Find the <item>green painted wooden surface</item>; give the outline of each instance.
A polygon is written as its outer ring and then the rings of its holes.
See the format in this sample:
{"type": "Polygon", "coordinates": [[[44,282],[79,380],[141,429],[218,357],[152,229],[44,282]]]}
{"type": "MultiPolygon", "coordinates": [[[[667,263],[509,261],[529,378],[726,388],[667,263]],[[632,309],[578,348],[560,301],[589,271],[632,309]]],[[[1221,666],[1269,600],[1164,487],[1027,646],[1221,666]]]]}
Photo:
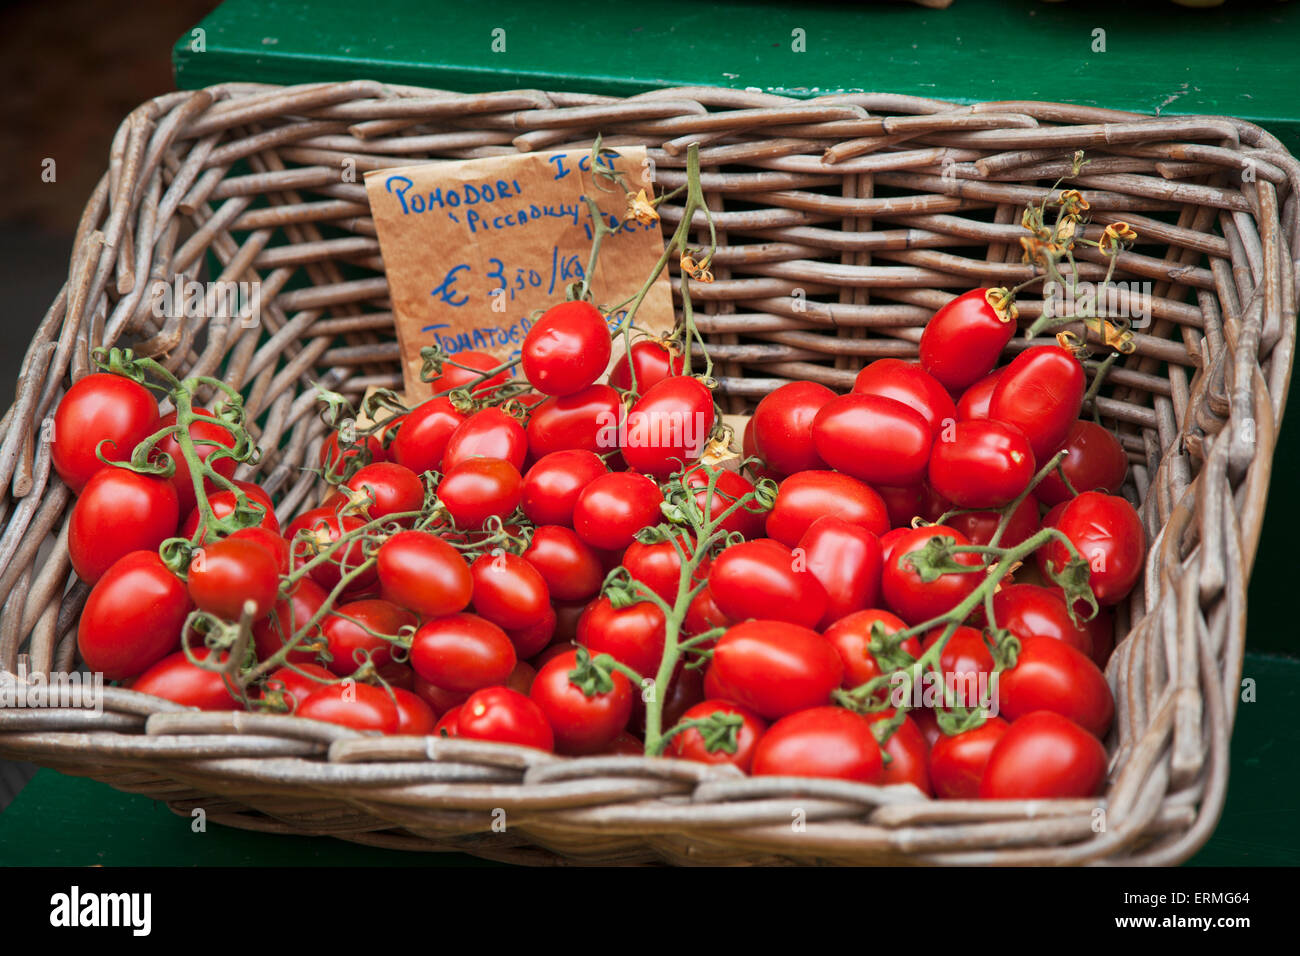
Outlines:
{"type": "Polygon", "coordinates": [[[228,0],[201,23],[205,50],[196,53],[192,36],[180,37],[173,54],[179,86],[191,89],[235,78],[279,83],[366,78],[465,91],[526,87],[626,95],[658,87],[698,84],[749,87],[802,96],[849,90],[879,90],[961,101],[1040,99],[1148,112],[1229,114],[1262,123],[1300,144],[1300,106],[1294,92],[1294,44],[1300,36],[1300,3],[1230,3],[1214,10],[1185,10],[1163,2],[1140,3],[1099,0],[1047,4],[1031,0],[958,0],[946,11],[895,3],[660,0],[595,6],[540,0],[500,0],[480,4],[424,0],[228,0]],[[505,51],[492,50],[496,29],[504,30],[505,51]],[[1098,30],[1104,31],[1105,52],[1094,52],[1098,30]],[[803,30],[804,52],[795,52],[796,30],[803,30]]]}
{"type": "MultiPolygon", "coordinates": [[[[366,847],[334,839],[268,835],[210,825],[205,832],[193,832],[190,820],[145,797],[121,793],[99,783],[42,769],[0,817],[0,866],[50,865],[55,866],[246,866],[467,866],[492,864],[458,853],[426,854],[366,847]]],[[[1300,748],[1300,731],[1292,718],[1300,704],[1300,661],[1251,653],[1244,674],[1256,681],[1257,701],[1240,704],[1232,748],[1231,780],[1224,816],[1209,843],[1190,861],[1192,865],[1300,865],[1295,822],[1300,810],[1295,755],[1300,748]]]]}

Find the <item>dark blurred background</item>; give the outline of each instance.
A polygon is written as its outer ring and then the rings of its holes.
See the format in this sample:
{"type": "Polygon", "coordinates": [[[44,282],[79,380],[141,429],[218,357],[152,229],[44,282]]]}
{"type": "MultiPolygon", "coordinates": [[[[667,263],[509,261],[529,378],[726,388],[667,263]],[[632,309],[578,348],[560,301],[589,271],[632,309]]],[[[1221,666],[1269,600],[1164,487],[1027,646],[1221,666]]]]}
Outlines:
{"type": "MultiPolygon", "coordinates": [[[[12,0],[0,12],[0,36],[5,38],[0,65],[0,171],[7,188],[0,191],[0,285],[5,301],[0,309],[0,411],[9,406],[22,359],[35,329],[67,277],[72,242],[83,207],[107,168],[109,147],[119,123],[139,102],[174,89],[170,59],[172,44],[218,5],[218,0],[141,0],[128,4],[99,0],[12,0]],[[54,160],[54,182],[42,180],[45,159],[54,160]]],[[[32,767],[0,760],[0,811],[31,776],[32,767]]]]}
{"type": "Polygon", "coordinates": [[[17,373],[31,335],[66,278],[72,241],[83,206],[107,167],[109,147],[118,124],[139,102],[174,89],[170,59],[172,44],[218,5],[217,0],[136,0],[130,4],[99,0],[12,0],[0,12],[0,36],[4,37],[4,55],[0,60],[0,164],[7,189],[0,191],[0,286],[6,298],[0,317],[0,409],[9,406],[17,373]],[[55,160],[55,182],[41,180],[44,160],[55,160]]]}

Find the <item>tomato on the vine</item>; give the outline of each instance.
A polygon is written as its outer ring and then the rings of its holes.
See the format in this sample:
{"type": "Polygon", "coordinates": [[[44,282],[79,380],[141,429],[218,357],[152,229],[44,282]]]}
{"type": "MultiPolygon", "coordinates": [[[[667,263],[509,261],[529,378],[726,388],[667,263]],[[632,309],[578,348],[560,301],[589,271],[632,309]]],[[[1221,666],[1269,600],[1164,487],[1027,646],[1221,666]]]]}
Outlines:
{"type": "Polygon", "coordinates": [[[389,448],[389,458],[418,474],[440,470],[444,453],[450,437],[465,420],[465,416],[455,409],[449,399],[443,397],[426,400],[401,418],[389,448]]]}
{"type": "Polygon", "coordinates": [[[158,403],[146,387],[124,376],[108,373],[94,373],[75,382],[60,401],[54,413],[50,452],[52,466],[61,478],[74,492],[79,493],[92,476],[106,465],[97,458],[101,443],[104,457],[110,461],[124,461],[130,458],[136,446],[161,428],[158,403]]]}
{"type": "Polygon", "coordinates": [[[399,727],[399,715],[397,707],[386,690],[369,684],[345,681],[340,683],[325,686],[311,693],[298,706],[296,716],[340,725],[359,730],[373,730],[388,734],[396,733],[399,727]]]}
{"type": "Polygon", "coordinates": [[[751,773],[756,776],[770,775],[843,779],[864,783],[881,783],[884,769],[882,753],[869,722],[860,715],[839,707],[819,706],[789,714],[771,726],[756,746],[751,773]]]}
{"type": "Polygon", "coordinates": [[[443,453],[441,468],[444,472],[449,472],[463,462],[473,458],[488,458],[508,461],[517,469],[522,469],[529,449],[526,433],[519,421],[500,408],[488,407],[475,412],[463,421],[449,437],[443,453]]]}
{"type": "Polygon", "coordinates": [[[779,542],[769,539],[759,539],[730,546],[713,560],[708,579],[709,587],[715,601],[722,612],[734,621],[755,618],[789,622],[807,627],[816,626],[825,615],[829,600],[825,588],[807,566],[804,558],[779,542]]]}
{"type": "Polygon", "coordinates": [[[933,489],[960,508],[1001,508],[1025,492],[1036,471],[1035,455],[1025,434],[1016,426],[990,419],[961,422],[955,425],[949,441],[947,434],[934,443],[928,467],[929,482],[933,489]]]}
{"type": "Polygon", "coordinates": [[[577,623],[577,643],[587,647],[593,656],[606,653],[647,679],[655,676],[661,663],[666,636],[664,615],[657,605],[649,601],[640,601],[623,608],[615,608],[609,598],[602,596],[588,605],[577,623]]]}
{"type": "Polygon", "coordinates": [[[133,551],[156,549],[163,541],[176,533],[179,516],[178,502],[174,486],[166,479],[134,472],[125,468],[110,466],[95,472],[83,488],[73,507],[68,524],[68,552],[74,570],[83,581],[93,585],[120,557],[133,551]]]}
{"type": "Polygon", "coordinates": [[[818,383],[801,381],[782,385],[766,396],[758,404],[752,418],[755,451],[771,469],[786,476],[801,471],[826,468],[826,464],[814,446],[813,423],[820,410],[836,396],[832,390],[818,383]]]}
{"type": "Polygon", "coordinates": [[[678,758],[713,764],[730,764],[745,772],[749,772],[757,745],[768,729],[768,723],[754,713],[739,705],[725,700],[705,700],[684,711],[680,721],[706,720],[717,714],[741,718],[734,732],[734,746],[728,738],[732,735],[721,736],[715,741],[716,749],[710,750],[703,733],[694,726],[677,734],[670,740],[667,754],[678,758]]]}
{"type": "Polygon", "coordinates": [[[1040,501],[1050,506],[1065,502],[1073,496],[1057,472],[1063,471],[1076,492],[1099,491],[1115,494],[1121,489],[1128,470],[1127,454],[1116,436],[1106,428],[1086,420],[1078,420],[1072,424],[1063,446],[1066,453],[1059,466],[1048,474],[1035,488],[1033,494],[1040,501]]]}
{"type": "Polygon", "coordinates": [[[473,589],[472,603],[477,614],[506,630],[525,628],[533,626],[545,617],[550,608],[550,594],[545,580],[536,568],[526,559],[510,552],[501,550],[478,557],[470,566],[473,589]]]}
{"type": "Polygon", "coordinates": [[[815,416],[812,432],[817,454],[832,468],[867,482],[888,485],[908,485],[918,483],[925,475],[934,437],[925,418],[912,407],[889,397],[851,393],[829,400],[815,416]]]}
{"type": "MultiPolygon", "coordinates": [[[[949,527],[934,525],[910,530],[893,541],[884,561],[882,576],[882,591],[886,604],[909,624],[916,625],[951,611],[977,588],[983,575],[978,572],[945,572],[933,581],[924,582],[907,555],[924,549],[932,537],[946,538],[955,546],[969,546],[969,539],[949,527]]],[[[979,554],[963,552],[953,556],[957,564],[979,569],[982,563],[979,554]]]]}
{"type": "MultiPolygon", "coordinates": [[[[216,711],[242,710],[243,705],[228,677],[218,670],[210,670],[192,663],[182,650],[163,657],[131,682],[132,690],[203,710],[216,711]]],[[[206,662],[213,656],[210,650],[203,648],[195,651],[195,657],[206,662]]],[[[228,652],[222,651],[212,663],[224,665],[228,659],[228,652]]]]}
{"type": "Polygon", "coordinates": [[[921,366],[950,390],[955,391],[966,388],[991,371],[1016,331],[1016,325],[1006,310],[998,311],[989,300],[990,289],[977,288],[960,295],[943,306],[927,323],[922,334],[919,349],[921,366]]]}
{"type": "Polygon", "coordinates": [[[715,418],[712,391],[695,377],[674,376],[662,380],[644,392],[628,412],[621,448],[624,459],[632,469],[661,479],[681,470],[701,456],[712,434],[715,418]]]}
{"type": "Polygon", "coordinates": [[[591,481],[579,494],[574,507],[573,526],[580,537],[594,548],[612,551],[626,549],[638,531],[647,526],[658,523],[663,494],[651,479],[634,472],[610,472],[591,481]]]}
{"type": "Polygon", "coordinates": [[[572,682],[570,676],[578,667],[578,652],[570,651],[551,659],[538,671],[528,695],[541,710],[552,729],[556,752],[567,754],[590,754],[604,750],[625,728],[632,711],[633,689],[626,676],[616,670],[608,674],[609,685],[604,691],[594,687],[590,696],[572,682]]]}
{"type": "Polygon", "coordinates": [[[604,317],[596,307],[586,301],[569,301],[550,307],[527,332],[521,349],[521,368],[526,378],[538,391],[555,396],[569,395],[588,387],[605,371],[611,357],[611,343],[609,329],[604,317]]]}
{"type": "Polygon", "coordinates": [[[635,372],[637,392],[642,393],[665,378],[682,374],[684,369],[684,356],[676,350],[671,351],[658,341],[643,340],[633,343],[630,352],[631,366],[628,353],[621,356],[610,372],[609,385],[625,391],[632,388],[632,373],[635,372]]]}
{"type": "Polygon", "coordinates": [[[1013,722],[1019,717],[1037,711],[1052,711],[1068,718],[1099,738],[1104,737],[1114,718],[1114,700],[1104,676],[1090,658],[1065,642],[1049,636],[1032,636],[1021,640],[1016,665],[1001,672],[999,682],[1000,711],[1013,722]]]}
{"type": "Polygon", "coordinates": [[[581,492],[589,484],[610,470],[594,452],[583,449],[569,449],[549,453],[539,458],[523,477],[521,505],[526,517],[539,527],[545,525],[572,526],[574,507],[581,492]]]}
{"type": "Polygon", "coordinates": [[[322,628],[331,658],[328,667],[335,674],[341,677],[351,676],[367,658],[377,670],[384,668],[392,659],[392,642],[385,637],[399,638],[401,628],[414,626],[417,622],[415,615],[389,601],[378,599],[363,599],[340,605],[323,619],[322,628]]]}
{"type": "Polygon", "coordinates": [[[526,431],[531,456],[539,460],[556,451],[579,450],[600,454],[616,451],[619,443],[618,427],[623,418],[623,408],[619,393],[609,386],[596,384],[570,395],[547,398],[532,409],[526,431]]]}
{"type": "Polygon", "coordinates": [[[506,633],[497,625],[477,615],[461,613],[432,619],[423,623],[413,636],[410,648],[410,664],[421,678],[449,691],[468,692],[506,682],[517,663],[515,650],[506,633]]]}
{"type": "Polygon", "coordinates": [[[139,674],[179,646],[180,636],[191,605],[186,587],[164,564],[156,551],[142,549],[123,556],[100,577],[87,598],[78,627],[77,647],[89,670],[103,673],[105,680],[119,680],[139,674]]]}
{"type": "Polygon", "coordinates": [[[550,752],[554,749],[554,734],[541,708],[527,696],[505,686],[493,686],[476,691],[457,709],[456,734],[459,738],[491,741],[531,747],[550,752]]]}
{"type": "Polygon", "coordinates": [[[917,364],[893,358],[884,358],[871,362],[858,373],[852,391],[857,394],[878,395],[898,401],[914,409],[925,419],[933,437],[937,439],[945,426],[955,421],[957,416],[956,407],[951,396],[941,383],[917,364]]]}
{"type": "Polygon", "coordinates": [[[507,518],[518,506],[521,497],[523,480],[517,468],[508,461],[488,458],[472,458],[462,462],[447,472],[438,488],[438,498],[445,507],[458,528],[474,530],[481,528],[490,517],[507,518]]]}
{"type": "MultiPolygon", "coordinates": [[[[1122,497],[1089,491],[1067,502],[1054,526],[1070,540],[1090,569],[1090,585],[1098,603],[1104,606],[1116,604],[1129,594],[1142,571],[1146,545],[1145,530],[1136,510],[1122,497]]],[[[1049,569],[1060,572],[1070,558],[1069,552],[1064,543],[1054,540],[1038,551],[1040,567],[1046,576],[1049,569]]]]}
{"type": "Polygon", "coordinates": [[[279,568],[275,559],[265,548],[245,539],[227,538],[194,550],[189,569],[188,588],[191,598],[199,609],[228,621],[239,621],[246,603],[252,603],[252,619],[261,618],[272,611],[279,587],[279,568]]]}
{"type": "Polygon", "coordinates": [[[422,530],[410,530],[397,533],[382,544],[376,553],[376,572],[385,598],[426,618],[438,617],[463,611],[471,602],[473,583],[468,565],[458,550],[437,535],[422,530]]]}
{"type": "Polygon", "coordinates": [[[1056,345],[1030,347],[1015,358],[1001,375],[990,398],[988,418],[1017,426],[1028,439],[1037,460],[1045,463],[1066,439],[1073,423],[1077,420],[1086,388],[1086,377],[1081,363],[1068,351],[1056,345]]]}
{"type": "Polygon", "coordinates": [[[946,799],[976,799],[979,795],[980,783],[993,748],[1011,726],[1007,721],[999,717],[988,717],[979,726],[954,735],[940,734],[931,748],[929,766],[935,796],[946,799]]]}
{"type": "Polygon", "coordinates": [[[604,576],[599,556],[570,528],[558,525],[540,525],[534,530],[531,542],[523,556],[541,575],[552,599],[559,601],[587,601],[599,592],[604,576]]]}
{"type": "Polygon", "coordinates": [[[804,709],[829,704],[831,692],[840,686],[844,667],[836,649],[818,633],[807,628],[779,620],[754,620],[733,626],[720,638],[714,648],[709,670],[730,693],[723,695],[767,718],[778,718],[804,709]]]}
{"type": "Polygon", "coordinates": [[[774,504],[765,521],[767,536],[791,547],[795,547],[815,520],[823,516],[831,515],[858,526],[876,535],[882,535],[891,528],[888,511],[883,499],[872,487],[848,475],[830,471],[804,471],[786,478],[780,483],[774,504]]]}
{"type": "Polygon", "coordinates": [[[858,525],[832,515],[825,515],[813,522],[798,542],[798,550],[803,552],[807,568],[821,583],[827,594],[827,606],[819,625],[825,628],[846,616],[874,605],[879,595],[882,564],[882,551],[876,535],[858,525]]]}
{"type": "Polygon", "coordinates": [[[1013,722],[991,749],[979,786],[979,797],[986,799],[1040,799],[1093,797],[1100,791],[1107,772],[1107,754],[1100,741],[1086,730],[1067,718],[1049,711],[1038,711],[1021,717],[1013,722]]]}
{"type": "MultiPolygon", "coordinates": [[[[372,501],[366,508],[366,514],[372,519],[379,519],[398,514],[420,511],[424,503],[425,489],[419,475],[405,466],[391,462],[378,462],[361,467],[345,485],[355,494],[367,496],[372,501]]],[[[408,518],[403,522],[408,524],[414,519],[408,518]]]]}

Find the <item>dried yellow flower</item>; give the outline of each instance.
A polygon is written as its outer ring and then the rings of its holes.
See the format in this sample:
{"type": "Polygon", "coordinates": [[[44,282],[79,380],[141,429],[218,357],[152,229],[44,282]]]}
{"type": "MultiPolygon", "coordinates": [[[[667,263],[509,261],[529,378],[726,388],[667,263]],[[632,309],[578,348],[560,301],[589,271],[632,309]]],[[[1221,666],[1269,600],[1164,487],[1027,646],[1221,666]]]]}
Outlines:
{"type": "Polygon", "coordinates": [[[627,211],[625,215],[625,221],[634,219],[644,225],[650,225],[659,221],[660,217],[658,211],[650,201],[645,190],[641,188],[634,197],[630,192],[627,197],[627,211]]]}

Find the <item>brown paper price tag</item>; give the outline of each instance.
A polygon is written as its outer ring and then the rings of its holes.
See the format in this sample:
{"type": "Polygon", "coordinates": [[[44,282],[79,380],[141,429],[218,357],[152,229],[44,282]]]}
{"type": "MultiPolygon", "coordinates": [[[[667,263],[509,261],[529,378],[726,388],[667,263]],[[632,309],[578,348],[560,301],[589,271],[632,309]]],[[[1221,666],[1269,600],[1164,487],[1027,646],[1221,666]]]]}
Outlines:
{"type": "MultiPolygon", "coordinates": [[[[483,351],[505,360],[516,357],[538,311],[565,300],[567,286],[584,278],[594,226],[584,197],[592,196],[610,226],[624,219],[627,204],[622,188],[592,175],[590,151],[570,150],[392,168],[366,173],[365,181],[387,274],[402,358],[406,398],[414,403],[432,394],[428,385],[420,380],[420,348],[437,344],[449,358],[468,350],[483,351]]],[[[660,226],[632,221],[604,240],[591,286],[594,303],[606,310],[634,296],[665,250],[660,226]]],[[[658,334],[669,332],[675,323],[667,271],[656,280],[637,313],[636,326],[658,334]]],[[[622,147],[608,160],[634,191],[649,186],[644,147],[622,147]]],[[[622,312],[610,316],[611,327],[618,323],[622,312]]],[[[615,341],[614,358],[622,354],[622,345],[615,341]]]]}

